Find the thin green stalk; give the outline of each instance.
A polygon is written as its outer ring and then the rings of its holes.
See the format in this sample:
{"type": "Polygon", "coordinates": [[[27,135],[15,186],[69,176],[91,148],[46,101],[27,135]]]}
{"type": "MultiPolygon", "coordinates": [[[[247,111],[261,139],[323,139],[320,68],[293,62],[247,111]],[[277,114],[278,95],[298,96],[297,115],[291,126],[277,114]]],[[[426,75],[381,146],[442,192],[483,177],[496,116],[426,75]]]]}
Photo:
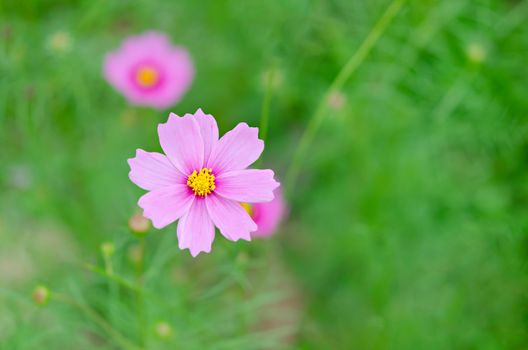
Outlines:
{"type": "MultiPolygon", "coordinates": [[[[118,285],[113,279],[109,278],[107,280],[110,297],[110,301],[108,305],[109,320],[112,325],[117,317],[118,312],[115,303],[118,299],[118,285]]],[[[105,270],[106,275],[110,276],[114,276],[114,270],[112,260],[112,256],[108,254],[103,254],[105,270]]]]}
{"type": "Polygon", "coordinates": [[[353,73],[358,69],[393,19],[402,7],[406,0],[393,0],[387,8],[382,16],[374,26],[369,33],[356,52],[350,58],[337,75],[334,80],[321,99],[301,138],[286,176],[286,189],[290,194],[302,167],[302,162],[306,155],[306,153],[326,115],[328,97],[341,89],[353,73]]]}
{"type": "Polygon", "coordinates": [[[52,299],[75,307],[84,313],[87,318],[91,319],[95,323],[102,329],[114,340],[116,344],[127,350],[138,350],[140,349],[119,332],[113,328],[110,324],[93,309],[87,305],[80,303],[73,299],[65,295],[60,294],[56,293],[52,293],[51,296],[52,299]]]}
{"type": "MultiPolygon", "coordinates": [[[[266,80],[265,92],[261,108],[261,112],[259,130],[259,136],[265,143],[267,136],[269,121],[269,116],[272,97],[273,91],[273,84],[275,73],[275,69],[273,66],[268,72],[266,80]]],[[[255,164],[256,168],[262,161],[262,156],[255,164]]]]}
{"type": "Polygon", "coordinates": [[[139,329],[140,343],[140,347],[145,350],[146,347],[146,332],[147,328],[145,316],[145,304],[143,287],[144,279],[144,273],[145,247],[145,236],[140,236],[139,241],[141,254],[141,258],[138,263],[137,268],[137,314],[139,329]]]}
{"type": "Polygon", "coordinates": [[[105,271],[107,275],[111,276],[114,274],[113,270],[113,266],[112,262],[111,257],[105,254],[103,254],[103,258],[105,267],[105,271]]]}
{"type": "Polygon", "coordinates": [[[109,274],[105,271],[101,269],[96,266],[89,264],[84,264],[83,267],[88,270],[92,272],[96,273],[108,279],[118,283],[120,285],[136,293],[140,291],[138,287],[132,283],[128,281],[122,277],[116,274],[109,274]]]}
{"type": "Polygon", "coordinates": [[[269,71],[267,75],[266,84],[266,89],[263,101],[261,108],[260,128],[260,138],[264,141],[266,141],[267,134],[269,122],[269,114],[272,96],[273,90],[273,84],[275,73],[275,69],[273,66],[269,71]]]}

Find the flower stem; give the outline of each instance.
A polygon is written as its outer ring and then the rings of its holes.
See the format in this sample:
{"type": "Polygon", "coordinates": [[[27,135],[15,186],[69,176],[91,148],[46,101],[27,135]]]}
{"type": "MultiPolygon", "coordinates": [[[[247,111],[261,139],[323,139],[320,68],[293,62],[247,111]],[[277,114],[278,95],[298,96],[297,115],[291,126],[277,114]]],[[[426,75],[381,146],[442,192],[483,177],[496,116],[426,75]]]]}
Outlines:
{"type": "Polygon", "coordinates": [[[269,114],[272,96],[273,90],[273,85],[275,74],[275,69],[273,66],[268,72],[266,82],[266,88],[264,97],[261,108],[260,128],[260,137],[265,143],[268,129],[269,119],[269,114]]]}
{"type": "Polygon", "coordinates": [[[141,350],[146,348],[146,333],[147,329],[145,315],[145,304],[143,287],[144,271],[145,249],[145,239],[142,235],[139,239],[140,250],[141,254],[137,266],[137,306],[137,315],[139,330],[139,341],[141,350]]]}
{"type": "Polygon", "coordinates": [[[286,178],[286,188],[289,194],[293,190],[293,186],[296,181],[302,166],[302,161],[305,157],[306,153],[326,115],[327,105],[327,101],[330,95],[342,89],[344,85],[353,73],[358,69],[393,19],[397,14],[406,0],[393,0],[387,8],[382,16],[374,26],[369,33],[356,52],[350,58],[342,68],[333,81],[321,99],[300,140],[297,148],[294,154],[292,162],[288,170],[286,178]]]}
{"type": "Polygon", "coordinates": [[[105,270],[101,270],[101,269],[93,265],[87,263],[82,266],[87,270],[96,273],[106,278],[115,282],[121,286],[131,290],[132,291],[136,293],[138,293],[139,289],[136,285],[131,282],[130,282],[117,274],[115,274],[109,275],[105,270]]]}
{"type": "MultiPolygon", "coordinates": [[[[261,108],[261,112],[259,130],[260,136],[259,134],[260,139],[266,142],[268,128],[269,122],[269,115],[271,103],[273,92],[273,85],[275,73],[275,68],[276,67],[272,66],[267,73],[265,85],[265,92],[261,108]]],[[[262,161],[262,156],[255,164],[256,167],[258,167],[262,161]]]]}
{"type": "Polygon", "coordinates": [[[86,317],[90,319],[100,327],[114,340],[116,344],[120,346],[124,349],[131,350],[139,350],[139,348],[130,341],[124,336],[116,330],[102,317],[93,309],[87,305],[80,303],[73,299],[68,296],[62,294],[56,293],[52,293],[51,296],[52,299],[75,307],[84,313],[86,317]]]}
{"type": "MultiPolygon", "coordinates": [[[[111,302],[107,305],[109,305],[108,310],[109,317],[108,317],[111,324],[116,320],[118,312],[115,305],[114,301],[118,299],[118,288],[117,284],[113,280],[109,278],[107,281],[110,295],[111,302]]],[[[104,264],[105,268],[104,270],[106,275],[110,276],[114,276],[114,272],[112,260],[112,257],[106,254],[103,254],[104,264]]]]}

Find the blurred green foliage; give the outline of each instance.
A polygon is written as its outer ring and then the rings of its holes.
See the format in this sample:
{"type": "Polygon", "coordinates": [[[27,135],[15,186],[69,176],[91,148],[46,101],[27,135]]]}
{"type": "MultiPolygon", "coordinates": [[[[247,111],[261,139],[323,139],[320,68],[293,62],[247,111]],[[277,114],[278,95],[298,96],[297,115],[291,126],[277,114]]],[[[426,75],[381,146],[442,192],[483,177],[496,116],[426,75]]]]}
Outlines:
{"type": "Polygon", "coordinates": [[[493,0],[408,0],[329,108],[290,191],[290,219],[272,240],[232,244],[217,235],[212,254],[193,259],[177,248],[174,225],[146,237],[147,330],[135,321],[135,295],[124,285],[83,267],[84,263],[105,266],[98,249],[103,240],[116,242],[115,268],[128,280],[135,279],[134,250],[138,240],[127,232],[126,224],[142,191],[128,181],[126,160],[138,149],[159,150],[155,125],[166,120],[168,113],[132,107],[101,78],[102,57],[127,36],[151,29],[167,32],[175,43],[189,48],[198,72],[190,92],[170,111],[181,114],[201,108],[217,117],[222,134],[241,121],[259,125],[266,73],[274,72],[269,128],[263,164],[275,168],[280,179],[285,177],[295,150],[319,100],[347,60],[355,52],[390,3],[386,0],[190,1],[0,1],[0,347],[7,349],[120,348],[120,343],[107,341],[108,331],[80,308],[53,302],[39,309],[29,299],[34,285],[44,283],[104,316],[116,330],[135,343],[144,332],[150,348],[223,349],[299,348],[304,349],[520,349],[528,347],[527,263],[528,151],[528,1],[493,0]],[[287,332],[278,327],[266,334],[258,326],[262,305],[271,305],[281,292],[281,288],[297,290],[292,304],[281,312],[300,315],[287,332]],[[153,328],[157,321],[167,321],[176,329],[171,339],[158,339],[153,328]],[[57,33],[65,34],[69,45],[57,47],[57,33]]]}

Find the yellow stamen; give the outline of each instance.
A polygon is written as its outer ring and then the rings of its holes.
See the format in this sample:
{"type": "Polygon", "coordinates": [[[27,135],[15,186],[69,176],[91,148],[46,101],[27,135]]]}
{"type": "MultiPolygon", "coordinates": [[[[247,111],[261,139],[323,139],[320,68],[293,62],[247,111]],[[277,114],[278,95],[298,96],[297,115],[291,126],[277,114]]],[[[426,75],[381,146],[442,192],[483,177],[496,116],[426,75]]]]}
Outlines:
{"type": "Polygon", "coordinates": [[[139,85],[146,88],[151,87],[157,83],[159,79],[159,75],[157,71],[151,67],[145,66],[146,67],[141,67],[136,73],[136,80],[139,85]]]}
{"type": "Polygon", "coordinates": [[[206,196],[214,191],[215,187],[215,177],[212,173],[212,169],[202,168],[198,173],[195,169],[193,172],[187,179],[187,184],[193,191],[197,196],[206,196]]]}
{"type": "Polygon", "coordinates": [[[251,217],[253,213],[253,210],[251,204],[243,202],[242,201],[241,205],[246,211],[251,217]]]}

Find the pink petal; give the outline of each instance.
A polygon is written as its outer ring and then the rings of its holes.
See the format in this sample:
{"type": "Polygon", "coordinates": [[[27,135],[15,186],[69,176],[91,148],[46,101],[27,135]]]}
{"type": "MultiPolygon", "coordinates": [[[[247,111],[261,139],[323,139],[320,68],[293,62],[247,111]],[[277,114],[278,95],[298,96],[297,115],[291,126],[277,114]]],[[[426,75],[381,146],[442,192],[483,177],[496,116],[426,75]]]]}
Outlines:
{"type": "Polygon", "coordinates": [[[189,249],[193,258],[201,252],[209,253],[214,239],[214,226],[206,209],[205,200],[200,198],[195,200],[193,204],[185,216],[182,217],[178,223],[177,233],[180,249],[189,249]]]}
{"type": "Polygon", "coordinates": [[[136,36],[131,36],[124,40],[120,49],[124,52],[130,55],[137,54],[158,54],[170,50],[171,46],[169,37],[165,34],[160,32],[153,31],[149,31],[136,36]]]}
{"type": "Polygon", "coordinates": [[[140,149],[137,149],[135,157],[127,160],[130,167],[129,177],[133,183],[146,190],[152,190],[173,185],[179,183],[185,183],[186,177],[181,174],[163,154],[152,152],[146,152],[140,149]]]}
{"type": "Polygon", "coordinates": [[[103,66],[103,75],[108,82],[118,90],[126,95],[129,90],[133,88],[130,83],[129,78],[129,70],[130,62],[124,58],[120,52],[116,51],[107,54],[104,59],[103,66]]]}
{"type": "Polygon", "coordinates": [[[103,74],[106,80],[117,90],[122,93],[131,104],[149,106],[160,109],[164,109],[178,102],[191,85],[194,75],[194,68],[191,57],[186,49],[182,47],[172,46],[169,39],[165,34],[156,32],[148,32],[137,36],[133,36],[126,39],[118,49],[108,53],[105,57],[103,65],[103,74]],[[158,85],[150,88],[144,88],[135,81],[133,77],[138,67],[145,64],[154,67],[158,72],[160,81],[158,85]]]}
{"type": "Polygon", "coordinates": [[[274,172],[271,170],[247,169],[245,170],[239,170],[222,173],[216,177],[215,182],[216,186],[215,193],[225,198],[240,202],[254,203],[259,202],[268,202],[274,199],[273,190],[279,186],[278,182],[274,180],[274,172]]]}
{"type": "Polygon", "coordinates": [[[189,209],[193,201],[194,196],[186,184],[178,184],[167,187],[159,188],[147,193],[140,198],[137,204],[144,210],[143,215],[152,221],[154,227],[159,229],[164,227],[175,221],[184,215],[189,209]]]}
{"type": "Polygon", "coordinates": [[[218,141],[219,133],[216,121],[212,115],[206,114],[199,108],[194,115],[195,118],[199,125],[202,137],[204,144],[204,165],[208,162],[209,157],[212,150],[218,141]]]}
{"type": "Polygon", "coordinates": [[[287,207],[281,190],[278,188],[274,191],[275,197],[271,202],[263,203],[257,203],[252,205],[252,213],[251,215],[258,227],[257,231],[252,233],[252,237],[267,237],[273,235],[277,230],[282,220],[287,214],[287,207]]]}
{"type": "Polygon", "coordinates": [[[225,134],[218,142],[214,148],[209,159],[207,167],[213,168],[216,175],[226,171],[244,169],[257,160],[262,152],[264,147],[264,142],[258,139],[258,128],[251,128],[245,123],[239,123],[235,128],[225,134]]]}
{"type": "Polygon", "coordinates": [[[194,68],[190,54],[183,48],[175,47],[161,55],[157,56],[156,59],[163,74],[163,80],[159,87],[149,90],[139,89],[135,89],[138,104],[147,104],[159,109],[163,109],[171,106],[178,102],[189,88],[194,77],[194,68]]]}
{"type": "Polygon", "coordinates": [[[242,206],[238,203],[213,194],[206,197],[205,200],[208,212],[213,222],[219,229],[223,236],[230,240],[235,241],[242,239],[249,241],[251,239],[250,232],[257,230],[257,226],[242,206]]]}
{"type": "Polygon", "coordinates": [[[186,176],[190,175],[194,169],[198,171],[203,167],[204,151],[204,144],[201,136],[199,124],[192,115],[187,115],[183,117],[179,117],[171,112],[168,122],[164,124],[159,124],[158,128],[158,132],[161,146],[172,164],[186,176]]]}

